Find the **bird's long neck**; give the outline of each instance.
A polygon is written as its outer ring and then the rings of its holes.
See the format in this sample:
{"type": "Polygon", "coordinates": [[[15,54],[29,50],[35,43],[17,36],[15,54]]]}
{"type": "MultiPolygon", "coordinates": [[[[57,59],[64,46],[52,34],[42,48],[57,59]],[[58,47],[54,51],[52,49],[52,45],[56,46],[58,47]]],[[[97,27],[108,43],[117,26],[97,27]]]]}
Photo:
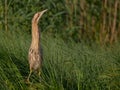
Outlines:
{"type": "Polygon", "coordinates": [[[40,45],[40,32],[38,28],[38,23],[34,22],[32,22],[32,40],[31,47],[35,49],[39,49],[40,45]]]}

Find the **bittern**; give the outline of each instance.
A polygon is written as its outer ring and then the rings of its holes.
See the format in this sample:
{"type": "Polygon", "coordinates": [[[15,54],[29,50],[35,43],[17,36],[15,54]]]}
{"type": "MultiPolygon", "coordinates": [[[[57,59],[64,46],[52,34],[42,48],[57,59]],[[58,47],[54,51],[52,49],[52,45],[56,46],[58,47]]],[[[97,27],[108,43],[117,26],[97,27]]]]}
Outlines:
{"type": "Polygon", "coordinates": [[[40,32],[38,28],[39,19],[40,19],[44,12],[45,13],[47,10],[47,9],[40,12],[38,12],[33,16],[32,21],[32,39],[31,44],[28,55],[29,66],[30,68],[30,72],[28,76],[27,80],[29,83],[29,79],[32,73],[33,72],[37,72],[39,76],[40,76],[42,65],[43,58],[42,53],[42,51],[40,39],[40,32]]]}

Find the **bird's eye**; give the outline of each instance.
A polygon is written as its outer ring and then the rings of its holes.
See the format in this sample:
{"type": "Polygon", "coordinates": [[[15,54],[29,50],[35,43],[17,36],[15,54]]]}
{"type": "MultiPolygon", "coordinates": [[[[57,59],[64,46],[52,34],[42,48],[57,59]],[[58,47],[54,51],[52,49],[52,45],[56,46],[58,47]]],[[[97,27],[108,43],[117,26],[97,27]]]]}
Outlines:
{"type": "Polygon", "coordinates": [[[38,17],[40,15],[38,12],[38,17]]]}

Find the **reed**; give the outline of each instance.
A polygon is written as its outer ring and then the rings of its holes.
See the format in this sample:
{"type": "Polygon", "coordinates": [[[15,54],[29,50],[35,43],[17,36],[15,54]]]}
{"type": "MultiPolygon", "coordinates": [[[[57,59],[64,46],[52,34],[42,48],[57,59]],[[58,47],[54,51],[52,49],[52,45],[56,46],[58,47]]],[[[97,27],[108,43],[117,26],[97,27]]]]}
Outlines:
{"type": "Polygon", "coordinates": [[[120,14],[120,1],[118,0],[110,0],[112,1],[106,0],[83,0],[76,0],[72,1],[68,0],[59,0],[61,1],[55,0],[50,1],[48,0],[44,1],[36,0],[36,2],[32,1],[33,0],[25,1],[6,0],[2,0],[0,4],[1,4],[0,9],[1,13],[0,18],[0,28],[3,30],[9,31],[7,29],[16,31],[16,27],[17,28],[27,32],[30,32],[31,28],[29,25],[29,24],[34,13],[36,12],[44,9],[48,7],[49,11],[44,17],[41,24],[43,32],[48,33],[53,36],[55,36],[56,32],[58,34],[65,40],[71,39],[71,38],[76,41],[79,42],[82,40],[86,41],[93,41],[102,45],[108,44],[112,44],[117,41],[119,40],[120,32],[119,28],[120,14]]]}

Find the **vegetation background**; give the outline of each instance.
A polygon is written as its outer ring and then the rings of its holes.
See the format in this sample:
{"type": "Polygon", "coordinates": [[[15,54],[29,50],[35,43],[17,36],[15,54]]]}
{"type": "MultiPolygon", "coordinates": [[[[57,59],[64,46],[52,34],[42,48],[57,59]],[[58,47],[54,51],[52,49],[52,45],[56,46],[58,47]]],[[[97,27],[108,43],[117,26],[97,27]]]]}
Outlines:
{"type": "Polygon", "coordinates": [[[120,0],[21,0],[23,1],[17,0],[0,0],[0,89],[3,90],[120,90],[120,40],[119,42],[120,34],[120,0]],[[42,44],[44,51],[44,60],[42,73],[41,78],[42,76],[42,81],[40,82],[35,74],[31,77],[32,84],[28,85],[24,82],[29,72],[29,68],[27,59],[28,49],[30,45],[31,39],[31,20],[34,14],[35,13],[48,8],[48,12],[44,14],[40,22],[39,26],[42,32],[41,35],[42,40],[42,44]]]}

